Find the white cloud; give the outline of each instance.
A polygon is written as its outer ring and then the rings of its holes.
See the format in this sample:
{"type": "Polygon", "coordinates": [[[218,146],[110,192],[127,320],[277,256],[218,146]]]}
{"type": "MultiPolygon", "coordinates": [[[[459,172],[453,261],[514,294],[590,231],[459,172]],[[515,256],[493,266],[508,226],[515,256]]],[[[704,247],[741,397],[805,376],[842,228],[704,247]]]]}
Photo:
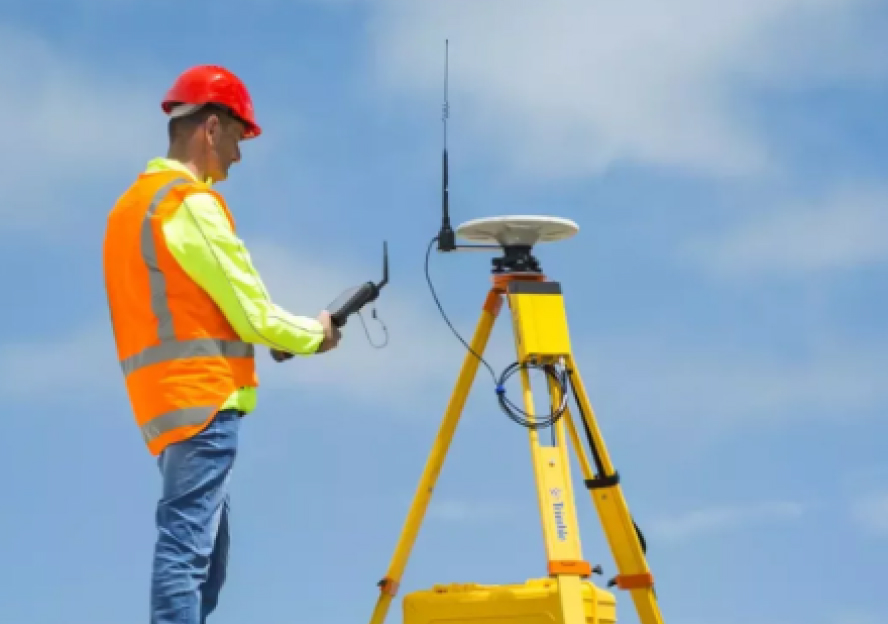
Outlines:
{"type": "Polygon", "coordinates": [[[738,428],[782,425],[812,419],[835,419],[862,418],[876,414],[873,409],[888,402],[888,388],[884,374],[888,359],[882,340],[865,346],[839,343],[827,345],[829,336],[821,336],[822,343],[810,345],[806,357],[799,359],[772,349],[760,350],[749,344],[733,345],[711,341],[704,345],[673,342],[660,335],[602,336],[578,352],[583,375],[590,379],[590,389],[607,410],[633,422],[644,421],[646,427],[672,430],[677,422],[694,425],[689,440],[738,428]]]}
{"type": "Polygon", "coordinates": [[[620,162],[673,166],[713,174],[757,173],[772,165],[766,140],[748,120],[753,87],[788,88],[880,75],[886,66],[871,49],[881,37],[865,38],[853,21],[868,0],[752,0],[712,3],[699,0],[613,2],[560,0],[542,3],[532,0],[440,3],[390,0],[376,4],[369,33],[379,82],[398,91],[440,99],[443,93],[444,39],[450,38],[451,118],[460,125],[458,136],[480,135],[479,141],[497,140],[498,155],[512,160],[512,165],[535,174],[586,174],[620,162]]]}
{"type": "MultiPolygon", "coordinates": [[[[439,317],[430,295],[424,292],[410,291],[394,281],[385,288],[376,304],[379,317],[389,329],[389,342],[383,349],[375,349],[369,344],[358,317],[351,318],[343,331],[343,338],[337,350],[309,360],[293,359],[279,365],[267,365],[262,373],[263,383],[270,387],[291,387],[322,386],[339,389],[354,400],[385,407],[400,413],[414,413],[418,404],[424,414],[430,410],[440,417],[446,405],[435,403],[429,408],[428,393],[446,397],[454,385],[466,350],[439,317]]],[[[274,299],[295,314],[314,315],[344,290],[369,279],[378,280],[382,269],[374,263],[330,266],[321,264],[314,258],[299,255],[275,243],[257,241],[250,244],[251,254],[274,299]]],[[[498,373],[504,363],[514,360],[512,344],[496,338],[500,331],[492,338],[484,357],[498,373]]],[[[364,315],[372,341],[378,344],[384,337],[379,326],[369,315],[369,308],[364,315]]],[[[476,319],[466,324],[450,318],[466,341],[470,340],[476,319]]],[[[476,380],[476,387],[490,387],[490,376],[481,365],[476,380]]],[[[479,310],[485,293],[480,293],[479,310]]]]}
{"type": "Polygon", "coordinates": [[[753,276],[762,274],[797,275],[816,272],[851,269],[885,263],[888,259],[888,240],[883,234],[888,228],[888,188],[861,187],[844,187],[806,205],[796,203],[749,218],[744,224],[723,235],[693,241],[682,251],[706,270],[718,276],[753,276]]]}
{"type": "MultiPolygon", "coordinates": [[[[65,225],[75,223],[96,212],[96,206],[80,205],[72,200],[71,185],[78,189],[92,181],[106,180],[120,173],[126,176],[133,166],[140,167],[151,149],[165,147],[165,126],[159,114],[157,84],[151,80],[152,68],[146,65],[127,75],[110,77],[76,60],[45,38],[4,24],[0,29],[0,117],[12,121],[4,130],[6,148],[0,156],[0,187],[4,188],[3,223],[6,228],[37,228],[58,220],[65,225]],[[47,174],[52,177],[52,184],[43,183],[47,174]]],[[[108,208],[117,196],[112,192],[107,195],[108,208]]]]}
{"type": "Polygon", "coordinates": [[[830,622],[830,624],[884,624],[885,617],[877,617],[874,613],[864,612],[855,608],[851,608],[836,616],[830,622]]]}
{"type": "Polygon", "coordinates": [[[484,501],[475,502],[464,500],[434,500],[429,504],[428,515],[430,519],[456,523],[476,523],[503,520],[514,517],[514,508],[502,502],[484,501]]]}
{"type": "MultiPolygon", "coordinates": [[[[576,336],[575,350],[593,404],[604,419],[619,414],[619,421],[672,431],[676,423],[691,424],[699,439],[731,429],[811,419],[865,417],[888,400],[888,386],[884,382],[888,353],[878,342],[865,346],[841,344],[813,349],[807,358],[796,360],[771,351],[760,352],[744,344],[741,349],[709,343],[703,346],[671,342],[663,336],[635,335],[576,336]]],[[[449,331],[427,293],[394,281],[383,293],[376,307],[390,332],[388,347],[377,350],[370,346],[357,317],[348,321],[340,349],[320,357],[273,363],[264,349],[259,349],[260,377],[266,389],[291,389],[295,392],[341,392],[347,400],[383,410],[391,416],[441,417],[466,351],[449,331]]],[[[66,336],[47,336],[43,342],[4,345],[0,353],[0,371],[9,395],[46,402],[78,393],[122,391],[108,321],[100,318],[66,336]],[[59,387],[59,393],[40,393],[40,387],[59,387]]],[[[275,243],[252,241],[248,245],[274,299],[294,313],[313,315],[344,289],[377,275],[376,262],[349,264],[340,252],[329,255],[340,259],[336,265],[322,264],[315,255],[301,256],[275,243]]],[[[507,311],[503,312],[485,356],[497,374],[515,357],[507,311]]],[[[472,392],[493,409],[497,409],[488,372],[481,365],[472,392]]],[[[476,318],[451,318],[464,338],[469,340],[476,318]]],[[[368,317],[368,328],[375,342],[381,338],[377,325],[368,317]]],[[[448,293],[440,293],[447,308],[448,293]]]]}
{"type": "Polygon", "coordinates": [[[31,342],[23,341],[17,342],[7,339],[0,353],[0,376],[3,380],[4,395],[13,399],[23,399],[33,403],[52,401],[63,403],[76,401],[85,396],[90,401],[98,392],[124,395],[123,377],[117,361],[109,322],[84,325],[76,329],[66,336],[46,336],[44,340],[31,342]],[[52,392],[46,392],[46,388],[52,388],[52,392]]]}
{"type": "Polygon", "coordinates": [[[852,518],[860,527],[869,533],[880,536],[888,537],[888,492],[882,492],[869,495],[861,498],[852,505],[852,518]]]}
{"type": "MultiPolygon", "coordinates": [[[[161,67],[148,57],[124,64],[127,70],[116,73],[90,59],[82,59],[39,33],[0,23],[0,117],[11,121],[4,130],[4,150],[0,157],[0,187],[4,191],[1,228],[38,232],[43,236],[70,235],[71,228],[88,223],[91,233],[102,224],[107,211],[149,159],[167,153],[166,119],[160,108],[160,99],[183,66],[161,67]]],[[[252,168],[293,133],[292,110],[262,115],[265,123],[276,126],[275,132],[246,147],[252,168]]]]}
{"type": "Polygon", "coordinates": [[[778,501],[744,505],[707,507],[672,516],[657,517],[651,521],[651,534],[665,540],[678,541],[706,534],[744,528],[751,525],[766,524],[795,520],[802,516],[806,508],[799,503],[778,501]]]}
{"type": "MultiPolygon", "coordinates": [[[[375,350],[369,343],[358,318],[348,320],[339,349],[313,358],[295,358],[281,364],[274,363],[263,346],[256,351],[263,388],[293,389],[297,392],[342,393],[343,400],[356,401],[368,407],[383,409],[391,416],[441,417],[449,394],[457,378],[466,351],[441,320],[430,297],[424,305],[423,292],[408,291],[395,282],[383,292],[377,304],[379,316],[389,328],[388,346],[375,350]]],[[[69,335],[53,335],[37,341],[7,342],[0,351],[0,373],[8,396],[37,402],[74,400],[114,390],[124,401],[122,376],[116,360],[110,321],[100,319],[73,329],[69,335]],[[43,387],[54,387],[54,393],[40,392],[43,387]]],[[[300,256],[275,243],[258,241],[247,245],[274,301],[296,314],[313,316],[341,292],[368,279],[377,279],[382,265],[341,262],[334,265],[321,263],[316,256],[300,256]]],[[[498,374],[505,363],[514,360],[514,348],[507,335],[507,315],[503,315],[502,327],[496,328],[484,356],[498,374]]],[[[490,391],[490,402],[495,401],[489,374],[480,365],[475,387],[490,391]]],[[[376,323],[365,313],[368,331],[375,344],[385,339],[376,323]]],[[[465,340],[470,339],[476,317],[468,325],[450,316],[465,340]]]]}

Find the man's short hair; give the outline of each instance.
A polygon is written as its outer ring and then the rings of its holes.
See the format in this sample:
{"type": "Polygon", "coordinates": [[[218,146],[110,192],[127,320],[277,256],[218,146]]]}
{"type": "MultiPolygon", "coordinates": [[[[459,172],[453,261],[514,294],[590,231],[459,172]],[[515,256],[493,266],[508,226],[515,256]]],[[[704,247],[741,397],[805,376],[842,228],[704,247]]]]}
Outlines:
{"type": "Polygon", "coordinates": [[[168,123],[168,134],[170,142],[193,131],[197,127],[206,121],[210,116],[214,115],[218,116],[223,125],[229,123],[233,118],[230,111],[224,106],[213,104],[206,104],[193,110],[189,110],[183,114],[176,114],[176,108],[173,109],[173,113],[168,123]]]}

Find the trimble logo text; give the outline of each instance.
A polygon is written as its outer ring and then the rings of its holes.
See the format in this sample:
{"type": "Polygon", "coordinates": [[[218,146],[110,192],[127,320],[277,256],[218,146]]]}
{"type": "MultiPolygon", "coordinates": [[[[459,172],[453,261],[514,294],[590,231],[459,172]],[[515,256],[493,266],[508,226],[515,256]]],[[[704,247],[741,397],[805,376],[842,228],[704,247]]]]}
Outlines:
{"type": "Polygon", "coordinates": [[[564,502],[554,502],[553,505],[554,516],[556,524],[557,536],[560,542],[566,541],[567,537],[567,527],[564,520],[564,502]]]}

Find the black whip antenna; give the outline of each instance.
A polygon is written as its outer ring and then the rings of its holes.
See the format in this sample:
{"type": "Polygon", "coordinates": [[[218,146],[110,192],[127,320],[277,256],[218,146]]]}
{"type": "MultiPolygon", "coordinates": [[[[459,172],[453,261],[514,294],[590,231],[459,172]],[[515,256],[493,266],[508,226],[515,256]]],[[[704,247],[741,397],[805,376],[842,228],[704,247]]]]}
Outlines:
{"type": "Polygon", "coordinates": [[[443,142],[442,167],[442,216],[441,227],[437,235],[431,242],[437,242],[437,248],[439,252],[449,252],[459,250],[501,250],[501,245],[457,245],[455,241],[455,233],[451,225],[449,210],[449,173],[447,135],[447,120],[449,116],[449,101],[448,94],[449,72],[449,40],[445,39],[445,68],[444,91],[444,102],[442,108],[443,142]]]}
{"type": "Polygon", "coordinates": [[[450,222],[449,206],[448,152],[447,147],[447,120],[449,116],[448,84],[449,74],[449,40],[445,40],[445,69],[444,92],[444,101],[442,109],[443,141],[442,168],[442,225],[437,238],[439,251],[443,252],[456,250],[455,235],[450,222]]]}

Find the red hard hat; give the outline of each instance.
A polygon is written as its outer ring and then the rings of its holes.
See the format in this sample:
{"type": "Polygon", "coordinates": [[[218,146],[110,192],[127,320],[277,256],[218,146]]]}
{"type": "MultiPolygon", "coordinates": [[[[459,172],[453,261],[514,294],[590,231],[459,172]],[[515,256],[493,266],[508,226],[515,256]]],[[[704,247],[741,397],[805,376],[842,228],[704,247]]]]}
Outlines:
{"type": "Polygon", "coordinates": [[[248,90],[240,79],[228,70],[222,67],[213,65],[201,65],[189,69],[182,73],[167,93],[162,103],[162,108],[167,114],[171,113],[176,104],[202,105],[211,103],[225,106],[246,125],[245,139],[259,136],[261,130],[255,121],[252,102],[248,90]]]}

